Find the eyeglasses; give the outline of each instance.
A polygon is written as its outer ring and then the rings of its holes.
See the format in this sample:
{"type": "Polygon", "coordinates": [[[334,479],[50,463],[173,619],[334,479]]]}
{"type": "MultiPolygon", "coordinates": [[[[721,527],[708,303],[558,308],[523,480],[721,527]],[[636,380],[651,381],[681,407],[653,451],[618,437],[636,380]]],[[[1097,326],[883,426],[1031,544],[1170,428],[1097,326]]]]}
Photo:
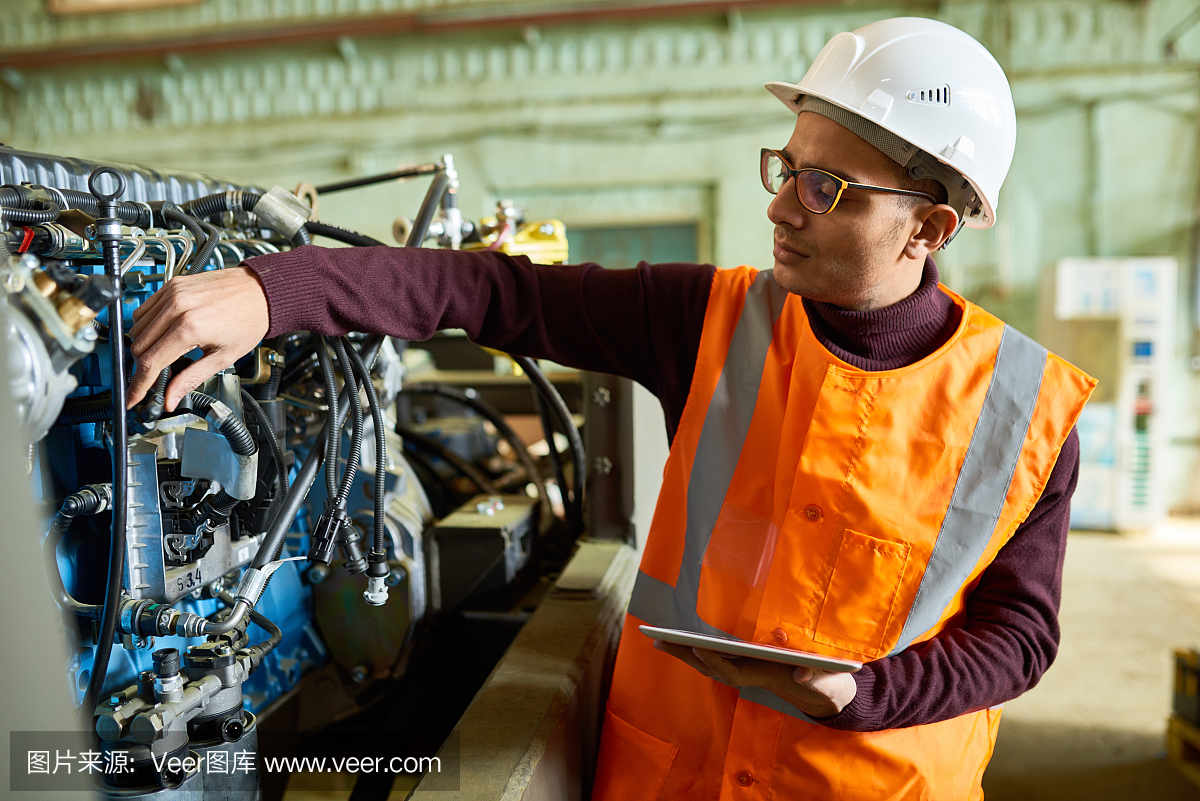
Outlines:
{"type": "Polygon", "coordinates": [[[780,151],[762,148],[760,165],[762,182],[767,191],[774,195],[778,193],[790,178],[795,178],[795,188],[798,200],[806,209],[815,214],[825,214],[834,210],[846,188],[851,188],[922,197],[938,204],[938,199],[927,193],[849,182],[823,170],[814,168],[794,169],[780,151]]]}

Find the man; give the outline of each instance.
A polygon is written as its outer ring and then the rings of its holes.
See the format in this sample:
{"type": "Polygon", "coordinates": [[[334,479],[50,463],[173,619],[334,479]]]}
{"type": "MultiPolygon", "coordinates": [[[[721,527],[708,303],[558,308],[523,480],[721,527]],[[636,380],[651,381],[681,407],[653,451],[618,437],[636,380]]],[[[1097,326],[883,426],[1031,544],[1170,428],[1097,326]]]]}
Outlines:
{"type": "Polygon", "coordinates": [[[798,115],[793,135],[782,151],[764,150],[760,164],[775,233],[774,272],[687,265],[641,265],[634,271],[535,265],[499,254],[372,248],[329,250],[310,247],[250,260],[240,268],[176,280],[140,308],[132,331],[138,370],[129,397],[136,403],[162,367],[197,345],[206,355],[175,378],[168,392],[169,409],[189,389],[269,336],[303,328],[333,335],[361,329],[421,340],[440,327],[462,327],[480,344],[635,378],[660,397],[673,445],[619,651],[604,728],[594,799],[700,798],[939,799],[983,797],[979,781],[994,744],[1001,704],[1033,686],[1055,656],[1062,558],[1079,457],[1073,425],[1095,382],[941,285],[931,255],[965,226],[989,227],[1013,151],[1015,116],[1004,73],[981,45],[946,24],[897,18],[834,37],[799,84],[767,85],[798,115]],[[866,662],[857,674],[836,674],[654,643],[636,631],[639,622],[722,635],[866,662]]]}

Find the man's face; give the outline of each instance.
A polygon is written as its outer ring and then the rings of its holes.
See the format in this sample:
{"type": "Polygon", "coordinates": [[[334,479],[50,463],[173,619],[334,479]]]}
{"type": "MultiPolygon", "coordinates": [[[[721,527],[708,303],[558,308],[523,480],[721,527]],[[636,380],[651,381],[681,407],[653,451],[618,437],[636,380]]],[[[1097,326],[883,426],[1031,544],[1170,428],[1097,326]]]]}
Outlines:
{"type": "MultiPolygon", "coordinates": [[[[920,280],[920,269],[901,256],[914,219],[908,203],[881,192],[847,189],[832,212],[818,216],[800,205],[793,179],[788,181],[769,204],[768,217],[775,225],[774,239],[775,279],[787,291],[847,308],[868,309],[890,305],[914,291],[920,280]]],[[[870,144],[828,118],[809,112],[798,114],[795,130],[783,151],[795,168],[817,167],[852,182],[899,188],[897,165],[870,144]]]]}

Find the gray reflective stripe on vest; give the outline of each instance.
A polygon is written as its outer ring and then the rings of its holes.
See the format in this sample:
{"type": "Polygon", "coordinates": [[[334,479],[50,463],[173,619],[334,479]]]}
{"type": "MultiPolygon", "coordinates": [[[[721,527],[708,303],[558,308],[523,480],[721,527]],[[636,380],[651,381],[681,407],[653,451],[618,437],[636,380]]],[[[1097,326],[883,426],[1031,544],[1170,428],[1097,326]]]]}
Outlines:
{"type": "Polygon", "coordinates": [[[678,579],[674,588],[639,572],[628,611],[636,617],[654,625],[714,634],[722,632],[700,620],[696,612],[698,598],[701,563],[734,473],[755,409],[766,358],[773,339],[773,327],[784,307],[788,293],[774,281],[771,271],[760,271],[747,291],[742,312],[736,325],[722,371],[707,410],[688,483],[685,546],[678,579]]]}
{"type": "Polygon", "coordinates": [[[991,380],[937,540],[898,642],[890,655],[903,651],[919,636],[934,626],[955,597],[988,546],[1002,510],[1032,418],[1040,388],[1047,357],[1046,349],[1006,324],[1002,335],[991,380]]]}

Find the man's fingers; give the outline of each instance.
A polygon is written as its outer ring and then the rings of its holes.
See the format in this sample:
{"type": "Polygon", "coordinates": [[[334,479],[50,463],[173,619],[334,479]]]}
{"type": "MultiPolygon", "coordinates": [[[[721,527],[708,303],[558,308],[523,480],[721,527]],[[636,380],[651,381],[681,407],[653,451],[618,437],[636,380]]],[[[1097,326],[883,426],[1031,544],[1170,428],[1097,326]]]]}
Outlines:
{"type": "Polygon", "coordinates": [[[661,640],[654,640],[654,647],[684,662],[708,678],[713,678],[711,671],[696,657],[691,648],[665,642],[661,640]]]}
{"type": "Polygon", "coordinates": [[[228,359],[224,359],[222,353],[215,352],[204,357],[190,365],[174,377],[168,385],[166,407],[167,411],[174,411],[181,399],[188,393],[192,391],[207,379],[223,369],[230,366],[228,359]]]}

